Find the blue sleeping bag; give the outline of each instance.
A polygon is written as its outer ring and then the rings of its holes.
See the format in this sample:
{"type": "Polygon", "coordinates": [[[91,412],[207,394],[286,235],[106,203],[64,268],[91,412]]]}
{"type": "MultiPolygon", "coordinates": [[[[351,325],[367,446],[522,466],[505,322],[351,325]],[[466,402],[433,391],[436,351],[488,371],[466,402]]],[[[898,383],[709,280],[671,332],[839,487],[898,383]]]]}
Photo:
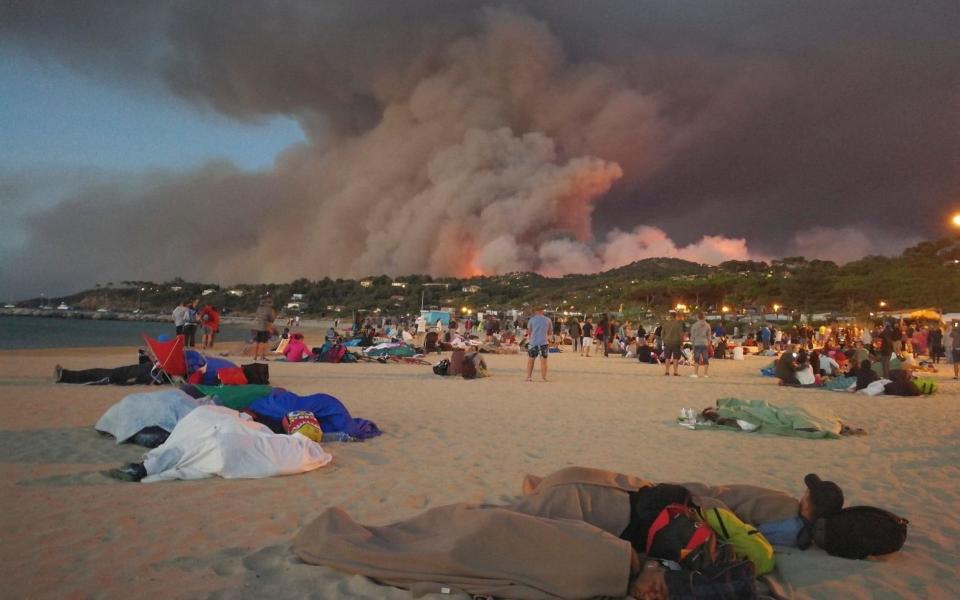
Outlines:
{"type": "Polygon", "coordinates": [[[234,368],[238,366],[230,361],[222,358],[212,357],[206,357],[206,370],[203,377],[202,384],[207,385],[219,385],[218,371],[225,368],[234,368]]]}
{"type": "Polygon", "coordinates": [[[301,396],[282,389],[274,389],[269,396],[256,400],[247,407],[253,412],[280,421],[290,412],[299,411],[313,412],[319,422],[323,432],[343,432],[355,438],[364,439],[374,437],[382,433],[374,422],[358,418],[352,418],[345,406],[333,396],[321,393],[308,396],[301,396]]]}

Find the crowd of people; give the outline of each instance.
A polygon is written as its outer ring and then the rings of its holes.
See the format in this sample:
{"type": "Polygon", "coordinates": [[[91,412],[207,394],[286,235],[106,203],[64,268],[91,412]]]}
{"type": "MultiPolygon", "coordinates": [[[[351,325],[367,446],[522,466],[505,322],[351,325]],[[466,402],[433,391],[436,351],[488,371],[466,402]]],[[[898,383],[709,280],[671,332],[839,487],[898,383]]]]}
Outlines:
{"type": "Polygon", "coordinates": [[[934,370],[949,349],[955,380],[960,376],[960,323],[954,321],[945,327],[940,322],[908,323],[887,320],[872,327],[822,327],[812,336],[790,336],[774,366],[775,375],[786,385],[804,385],[828,381],[834,378],[856,378],[856,391],[864,389],[877,381],[889,381],[885,385],[886,393],[898,395],[919,395],[920,391],[912,380],[911,371],[923,367],[934,370]],[[803,378],[804,374],[813,380],[803,378]]]}

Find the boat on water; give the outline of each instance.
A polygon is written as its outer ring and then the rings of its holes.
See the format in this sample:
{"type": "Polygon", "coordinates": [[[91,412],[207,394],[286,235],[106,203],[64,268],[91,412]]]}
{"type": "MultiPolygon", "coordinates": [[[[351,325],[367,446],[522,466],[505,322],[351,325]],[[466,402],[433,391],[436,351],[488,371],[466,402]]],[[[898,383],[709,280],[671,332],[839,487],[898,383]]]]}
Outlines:
{"type": "Polygon", "coordinates": [[[61,302],[56,308],[58,309],[56,310],[70,310],[70,308],[65,302],[61,302]]]}

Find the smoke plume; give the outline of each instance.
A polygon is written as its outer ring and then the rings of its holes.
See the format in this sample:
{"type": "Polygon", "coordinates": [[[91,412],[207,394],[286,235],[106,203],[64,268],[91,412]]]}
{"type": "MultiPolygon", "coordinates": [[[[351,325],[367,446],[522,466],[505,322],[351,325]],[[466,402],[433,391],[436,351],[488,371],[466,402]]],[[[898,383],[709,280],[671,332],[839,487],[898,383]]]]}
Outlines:
{"type": "Polygon", "coordinates": [[[3,8],[0,28],[11,43],[114,85],[159,86],[200,106],[249,122],[281,114],[297,118],[308,138],[278,155],[271,170],[248,172],[218,161],[186,173],[154,172],[82,189],[56,207],[23,217],[25,243],[5,260],[4,270],[29,256],[30,274],[10,276],[15,288],[37,280],[66,288],[105,280],[181,277],[228,282],[414,273],[458,275],[534,270],[553,275],[610,268],[650,256],[672,256],[702,262],[784,255],[789,249],[846,259],[934,232],[924,221],[937,215],[946,199],[960,196],[960,171],[947,167],[960,154],[957,39],[943,22],[952,4],[933,2],[914,8],[879,1],[861,15],[842,6],[814,15],[793,5],[720,7],[610,1],[587,15],[579,2],[519,3],[508,9],[444,2],[260,2],[14,3],[3,8]],[[889,209],[909,204],[912,218],[906,222],[889,209]],[[892,241],[880,245],[865,237],[875,234],[892,241]]]}

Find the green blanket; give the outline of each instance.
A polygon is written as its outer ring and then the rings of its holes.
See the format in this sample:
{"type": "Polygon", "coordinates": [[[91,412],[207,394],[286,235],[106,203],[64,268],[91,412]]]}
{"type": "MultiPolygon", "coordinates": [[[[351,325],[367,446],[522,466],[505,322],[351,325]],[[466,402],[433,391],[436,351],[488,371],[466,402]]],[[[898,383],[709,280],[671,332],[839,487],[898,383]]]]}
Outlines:
{"type": "Polygon", "coordinates": [[[828,414],[815,414],[808,409],[794,406],[778,407],[761,400],[744,401],[736,398],[726,398],[717,400],[718,413],[719,417],[746,421],[759,427],[757,431],[779,435],[809,438],[840,438],[841,422],[836,416],[828,414]]]}
{"type": "Polygon", "coordinates": [[[268,396],[273,388],[268,385],[235,385],[225,386],[203,385],[195,385],[196,388],[208,396],[219,398],[223,406],[237,410],[242,410],[256,400],[268,396]]]}

